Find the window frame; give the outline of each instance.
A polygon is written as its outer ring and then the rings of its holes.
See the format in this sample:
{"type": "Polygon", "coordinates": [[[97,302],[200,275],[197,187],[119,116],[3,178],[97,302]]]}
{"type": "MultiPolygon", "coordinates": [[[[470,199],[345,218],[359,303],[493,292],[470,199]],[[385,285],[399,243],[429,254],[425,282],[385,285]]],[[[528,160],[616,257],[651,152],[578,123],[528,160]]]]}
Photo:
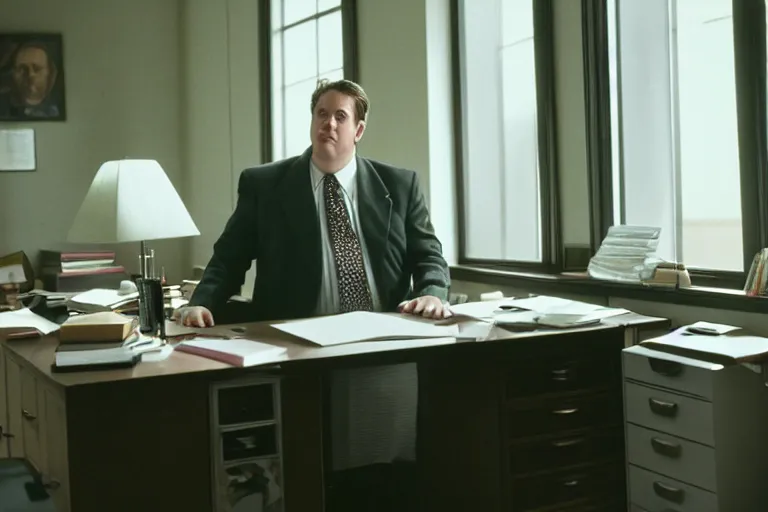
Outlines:
{"type": "MultiPolygon", "coordinates": [[[[693,285],[698,286],[739,289],[743,287],[755,254],[768,245],[768,151],[766,97],[766,0],[733,0],[734,47],[737,113],[744,268],[744,272],[707,269],[689,269],[693,285]]],[[[612,164],[611,129],[607,2],[617,0],[582,0],[582,24],[586,125],[590,212],[590,243],[592,254],[596,252],[614,221],[614,208],[612,164]]],[[[620,69],[621,51],[616,51],[620,69]]],[[[621,168],[618,176],[624,175],[621,168]]]]}
{"type": "MultiPolygon", "coordinates": [[[[273,30],[271,25],[272,5],[274,0],[263,0],[259,2],[258,16],[259,34],[258,38],[260,49],[259,56],[260,70],[260,100],[262,112],[262,135],[261,139],[262,149],[262,163],[269,163],[273,161],[274,154],[273,147],[274,138],[272,117],[274,107],[273,102],[272,79],[272,42],[273,30]]],[[[344,78],[358,83],[359,68],[357,18],[357,5],[356,0],[341,0],[340,10],[342,18],[343,64],[344,78]]],[[[288,25],[290,27],[312,19],[317,19],[332,10],[325,10],[288,25]]],[[[286,29],[282,26],[280,32],[286,29]]]]}
{"type": "Polygon", "coordinates": [[[465,170],[464,129],[463,115],[464,93],[462,89],[462,21],[460,17],[460,0],[451,0],[451,44],[454,135],[455,176],[457,200],[458,232],[458,261],[460,265],[488,266],[516,270],[554,273],[563,270],[563,255],[560,207],[556,129],[554,44],[554,24],[552,0],[530,0],[533,4],[537,107],[537,136],[540,194],[541,224],[541,262],[473,258],[467,257],[466,236],[465,170]]]}

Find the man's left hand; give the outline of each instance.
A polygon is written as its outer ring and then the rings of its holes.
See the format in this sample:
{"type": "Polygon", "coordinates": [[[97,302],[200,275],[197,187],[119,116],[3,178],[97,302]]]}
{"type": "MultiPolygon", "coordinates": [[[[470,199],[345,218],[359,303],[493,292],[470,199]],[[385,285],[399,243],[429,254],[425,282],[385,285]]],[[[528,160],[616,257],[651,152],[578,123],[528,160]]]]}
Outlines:
{"type": "Polygon", "coordinates": [[[451,317],[453,314],[447,304],[437,297],[428,295],[419,297],[409,301],[404,301],[398,306],[399,312],[408,314],[419,315],[428,318],[442,319],[451,317]]]}

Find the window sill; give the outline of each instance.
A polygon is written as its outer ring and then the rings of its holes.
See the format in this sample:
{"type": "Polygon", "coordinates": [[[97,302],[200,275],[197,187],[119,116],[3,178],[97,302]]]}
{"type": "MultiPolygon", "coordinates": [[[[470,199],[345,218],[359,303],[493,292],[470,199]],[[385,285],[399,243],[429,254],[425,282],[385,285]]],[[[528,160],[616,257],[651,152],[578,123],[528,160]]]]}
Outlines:
{"type": "Polygon", "coordinates": [[[459,265],[451,267],[451,278],[458,281],[474,282],[500,286],[522,288],[533,293],[549,294],[566,293],[641,300],[754,313],[768,313],[768,297],[758,297],[748,296],[741,290],[697,286],[679,289],[655,288],[642,285],[637,285],[592,279],[584,275],[574,274],[550,274],[527,272],[521,272],[459,265]]]}

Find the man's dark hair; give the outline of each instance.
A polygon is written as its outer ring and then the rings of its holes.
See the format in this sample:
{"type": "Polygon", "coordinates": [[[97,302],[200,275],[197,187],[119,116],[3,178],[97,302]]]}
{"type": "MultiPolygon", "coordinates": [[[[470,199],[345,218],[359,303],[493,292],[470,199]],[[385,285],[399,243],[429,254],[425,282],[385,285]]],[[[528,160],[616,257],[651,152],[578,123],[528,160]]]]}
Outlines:
{"type": "Polygon", "coordinates": [[[313,114],[316,106],[321,96],[329,91],[334,90],[353,98],[355,105],[355,110],[356,120],[366,121],[369,108],[369,100],[365,92],[361,86],[356,83],[349,80],[344,80],[330,81],[326,79],[318,80],[317,86],[311,98],[311,111],[313,114]]]}

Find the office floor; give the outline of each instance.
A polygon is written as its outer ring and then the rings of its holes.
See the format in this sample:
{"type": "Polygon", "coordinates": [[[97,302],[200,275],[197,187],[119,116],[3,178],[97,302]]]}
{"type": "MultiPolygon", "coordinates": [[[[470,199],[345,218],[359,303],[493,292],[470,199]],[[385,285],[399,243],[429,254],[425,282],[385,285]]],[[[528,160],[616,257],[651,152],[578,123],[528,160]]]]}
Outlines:
{"type": "Polygon", "coordinates": [[[378,464],[339,472],[333,475],[328,493],[327,504],[328,512],[415,512],[421,509],[418,505],[418,488],[417,475],[415,463],[407,462],[396,462],[392,464],[378,464]]]}
{"type": "Polygon", "coordinates": [[[25,485],[33,481],[32,480],[26,466],[18,461],[13,459],[0,460],[0,512],[55,512],[53,501],[49,498],[45,497],[40,501],[31,501],[25,485]]]}

